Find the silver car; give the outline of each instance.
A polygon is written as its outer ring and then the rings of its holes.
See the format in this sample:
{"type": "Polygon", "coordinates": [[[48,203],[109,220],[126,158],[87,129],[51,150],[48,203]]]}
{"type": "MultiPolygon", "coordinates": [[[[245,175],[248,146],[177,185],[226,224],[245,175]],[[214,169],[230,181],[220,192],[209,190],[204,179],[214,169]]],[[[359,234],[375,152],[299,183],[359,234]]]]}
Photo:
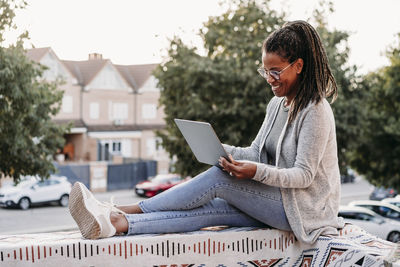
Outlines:
{"type": "Polygon", "coordinates": [[[386,218],[395,220],[400,221],[400,208],[391,204],[379,201],[369,200],[359,200],[357,201],[353,201],[348,204],[350,206],[356,206],[363,207],[369,209],[382,216],[386,218]]]}
{"type": "Polygon", "coordinates": [[[400,208],[400,197],[398,196],[397,196],[393,198],[386,198],[381,200],[381,202],[388,203],[396,206],[400,208]]]}
{"type": "Polygon", "coordinates": [[[65,207],[68,206],[69,196],[71,188],[71,184],[66,177],[52,176],[48,179],[41,181],[38,177],[28,176],[23,179],[19,184],[0,188],[0,206],[5,207],[18,207],[24,210],[28,209],[33,205],[52,202],[58,202],[58,204],[65,207]]]}
{"type": "Polygon", "coordinates": [[[365,230],[365,231],[382,239],[390,241],[395,243],[400,242],[400,222],[393,220],[385,218],[368,209],[360,207],[354,206],[341,206],[339,210],[339,217],[343,217],[346,223],[350,223],[358,226],[365,230]]]}

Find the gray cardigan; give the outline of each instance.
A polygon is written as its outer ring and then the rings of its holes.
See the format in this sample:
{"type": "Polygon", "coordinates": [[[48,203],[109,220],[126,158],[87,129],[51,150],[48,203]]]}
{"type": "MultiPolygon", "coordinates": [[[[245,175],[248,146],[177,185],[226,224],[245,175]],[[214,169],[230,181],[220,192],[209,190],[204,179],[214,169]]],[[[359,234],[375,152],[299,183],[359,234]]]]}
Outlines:
{"type": "Polygon", "coordinates": [[[271,129],[278,112],[279,105],[284,98],[273,97],[269,103],[264,121],[255,139],[249,147],[243,148],[226,145],[223,147],[236,159],[253,161],[257,166],[257,170],[253,179],[262,183],[273,186],[280,187],[285,211],[290,225],[296,237],[302,242],[312,244],[321,234],[328,235],[334,235],[338,233],[337,229],[344,226],[342,219],[337,217],[340,200],[340,176],[338,164],[335,123],[332,109],[325,98],[317,104],[311,103],[299,113],[294,121],[290,125],[286,122],[278,141],[276,153],[276,166],[267,165],[267,156],[264,143],[271,129]]]}

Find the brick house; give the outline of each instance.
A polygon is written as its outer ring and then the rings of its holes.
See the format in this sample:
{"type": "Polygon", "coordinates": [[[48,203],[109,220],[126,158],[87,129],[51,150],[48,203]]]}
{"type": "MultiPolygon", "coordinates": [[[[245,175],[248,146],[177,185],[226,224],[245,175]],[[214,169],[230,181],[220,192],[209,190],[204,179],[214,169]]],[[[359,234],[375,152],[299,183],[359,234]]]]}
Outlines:
{"type": "Polygon", "coordinates": [[[155,135],[155,130],[163,129],[165,125],[163,109],[157,105],[160,93],[156,85],[156,79],[151,73],[158,64],[130,65],[115,65],[108,59],[103,59],[101,54],[94,53],[89,55],[88,60],[78,61],[60,60],[51,48],[35,48],[27,51],[27,57],[48,67],[44,74],[46,80],[52,81],[61,77],[65,83],[58,89],[65,91],[60,112],[53,118],[56,123],[66,123],[71,122],[73,125],[70,132],[65,134],[66,144],[63,150],[66,161],[76,162],[89,161],[107,161],[122,162],[123,158],[140,159],[150,159],[158,161],[158,173],[168,173],[169,156],[157,143],[157,139],[155,135]]]}

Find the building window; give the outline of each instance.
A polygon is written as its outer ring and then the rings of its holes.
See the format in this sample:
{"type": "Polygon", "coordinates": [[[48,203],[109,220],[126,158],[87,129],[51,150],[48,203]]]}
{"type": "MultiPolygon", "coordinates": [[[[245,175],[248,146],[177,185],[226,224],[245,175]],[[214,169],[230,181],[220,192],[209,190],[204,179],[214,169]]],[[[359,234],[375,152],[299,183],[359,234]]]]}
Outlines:
{"type": "Polygon", "coordinates": [[[112,144],[112,150],[113,152],[117,152],[120,153],[121,151],[121,142],[119,141],[114,141],[112,144]]]}
{"type": "Polygon", "coordinates": [[[99,119],[99,103],[90,103],[90,118],[93,119],[99,119]]]}
{"type": "Polygon", "coordinates": [[[143,104],[142,107],[142,118],[145,119],[155,119],[157,114],[157,109],[156,104],[143,104]]]}
{"type": "Polygon", "coordinates": [[[158,151],[158,152],[163,150],[162,142],[162,138],[158,137],[155,138],[155,143],[156,151],[158,151]]]}
{"type": "Polygon", "coordinates": [[[130,147],[125,148],[124,146],[126,145],[130,145],[130,143],[123,142],[125,141],[123,140],[99,140],[98,143],[98,160],[101,161],[105,160],[106,161],[112,160],[112,155],[115,155],[130,156],[130,147]]]}
{"type": "Polygon", "coordinates": [[[124,120],[128,118],[128,104],[124,103],[113,103],[112,116],[114,120],[124,120]]]}
{"type": "Polygon", "coordinates": [[[62,111],[65,113],[72,113],[73,109],[73,100],[72,96],[63,96],[62,103],[62,111]]]}

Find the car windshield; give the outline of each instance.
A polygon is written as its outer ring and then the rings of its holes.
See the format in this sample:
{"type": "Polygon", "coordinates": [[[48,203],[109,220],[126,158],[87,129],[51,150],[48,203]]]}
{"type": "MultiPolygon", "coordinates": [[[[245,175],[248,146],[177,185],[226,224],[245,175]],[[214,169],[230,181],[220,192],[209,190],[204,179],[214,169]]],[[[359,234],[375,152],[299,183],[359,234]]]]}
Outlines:
{"type": "Polygon", "coordinates": [[[387,213],[387,215],[386,213],[387,217],[392,218],[396,218],[394,219],[400,218],[400,213],[394,210],[390,209],[387,213]]]}
{"type": "Polygon", "coordinates": [[[159,184],[164,183],[176,181],[181,179],[180,178],[179,176],[170,176],[158,175],[151,179],[152,182],[159,184]]]}
{"type": "Polygon", "coordinates": [[[29,187],[30,186],[36,183],[38,181],[34,179],[29,179],[31,180],[26,180],[22,181],[16,185],[16,187],[21,188],[29,187]]]}
{"type": "Polygon", "coordinates": [[[377,188],[375,191],[378,193],[383,193],[387,190],[385,188],[381,187],[377,188]]]}
{"type": "Polygon", "coordinates": [[[400,202],[396,201],[398,202],[388,202],[391,204],[396,206],[400,208],[400,202]]]}

